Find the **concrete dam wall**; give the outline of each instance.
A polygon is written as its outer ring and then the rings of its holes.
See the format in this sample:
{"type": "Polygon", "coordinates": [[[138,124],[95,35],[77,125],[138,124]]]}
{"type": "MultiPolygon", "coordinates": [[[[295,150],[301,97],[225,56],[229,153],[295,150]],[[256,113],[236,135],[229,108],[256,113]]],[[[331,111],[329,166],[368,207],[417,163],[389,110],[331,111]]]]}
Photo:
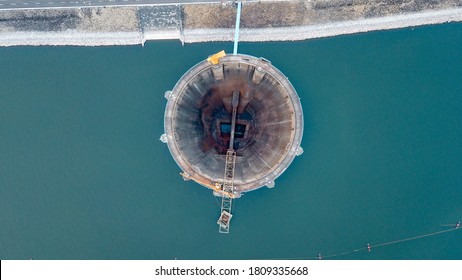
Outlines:
{"type": "MultiPolygon", "coordinates": [[[[178,39],[185,43],[213,41],[233,41],[236,6],[227,1],[223,4],[201,4],[124,7],[91,7],[56,9],[6,10],[0,11],[0,46],[31,45],[79,45],[83,46],[144,44],[146,40],[178,39]]],[[[383,2],[379,0],[314,0],[296,1],[289,0],[273,2],[243,2],[240,41],[280,41],[301,40],[370,31],[457,21],[462,21],[462,0],[399,0],[383,2]]]]}

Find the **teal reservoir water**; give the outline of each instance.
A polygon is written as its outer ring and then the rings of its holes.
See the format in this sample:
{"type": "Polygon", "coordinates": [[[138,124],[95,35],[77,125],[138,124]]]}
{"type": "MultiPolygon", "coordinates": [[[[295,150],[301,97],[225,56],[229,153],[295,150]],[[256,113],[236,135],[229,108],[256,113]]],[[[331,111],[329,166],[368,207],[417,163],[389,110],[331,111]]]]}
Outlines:
{"type": "Polygon", "coordinates": [[[462,259],[461,231],[454,231],[373,248],[368,252],[365,244],[378,245],[451,228],[462,216],[462,25],[458,23],[369,33],[299,42],[241,43],[238,50],[243,53],[266,58],[287,75],[299,94],[304,111],[305,128],[302,146],[305,151],[276,182],[275,189],[264,188],[246,194],[235,202],[230,235],[219,235],[217,223],[220,207],[210,191],[190,181],[184,183],[166,145],[158,140],[163,131],[164,95],[191,66],[220,50],[232,51],[232,43],[181,44],[177,41],[150,42],[144,46],[110,47],[16,47],[0,49],[0,259],[279,259],[286,258],[305,259],[362,249],[334,259],[462,259]]]}

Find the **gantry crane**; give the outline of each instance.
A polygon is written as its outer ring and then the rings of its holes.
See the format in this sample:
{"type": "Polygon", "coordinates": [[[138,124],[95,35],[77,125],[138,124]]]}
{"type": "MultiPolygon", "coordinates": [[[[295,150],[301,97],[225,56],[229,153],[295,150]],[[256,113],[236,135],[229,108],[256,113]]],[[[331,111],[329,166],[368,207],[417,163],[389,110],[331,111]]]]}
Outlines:
{"type": "MultiPolygon", "coordinates": [[[[231,212],[232,206],[232,200],[235,196],[234,191],[234,174],[236,157],[236,153],[234,150],[234,138],[237,114],[237,108],[239,104],[240,91],[234,91],[232,97],[232,110],[231,129],[229,146],[226,155],[224,175],[221,194],[222,198],[221,209],[221,214],[218,221],[220,233],[229,233],[229,227],[232,216],[231,212]]],[[[239,32],[241,8],[242,4],[240,0],[237,4],[237,8],[235,32],[233,55],[237,55],[239,32]]]]}

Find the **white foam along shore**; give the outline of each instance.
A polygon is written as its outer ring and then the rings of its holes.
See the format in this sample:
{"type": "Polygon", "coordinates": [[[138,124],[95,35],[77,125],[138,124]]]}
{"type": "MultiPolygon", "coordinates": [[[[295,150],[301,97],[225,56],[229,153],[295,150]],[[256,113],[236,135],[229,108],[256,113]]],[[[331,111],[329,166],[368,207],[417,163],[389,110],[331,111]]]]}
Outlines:
{"type": "MultiPolygon", "coordinates": [[[[181,32],[177,30],[156,30],[143,33],[139,32],[86,32],[82,30],[77,31],[71,30],[60,32],[0,32],[0,46],[39,45],[51,45],[98,46],[121,45],[138,45],[150,40],[179,39],[186,43],[218,41],[232,41],[234,37],[234,29],[185,29],[181,32]]],[[[255,29],[241,29],[239,40],[251,42],[274,41],[291,41],[333,36],[378,30],[392,29],[449,22],[462,21],[462,8],[443,10],[429,11],[376,18],[364,19],[305,26],[282,27],[255,29]]]]}
{"type": "MultiPolygon", "coordinates": [[[[457,22],[462,21],[462,8],[432,11],[428,11],[376,18],[363,19],[306,26],[281,27],[257,29],[249,29],[241,28],[239,39],[241,41],[253,42],[268,41],[291,41],[333,36],[357,33],[379,30],[383,30],[425,25],[437,24],[449,22],[457,22]]],[[[189,43],[215,41],[232,41],[234,37],[234,29],[197,29],[191,30],[185,29],[183,33],[183,39],[185,43],[189,43]]]]}
{"type": "Polygon", "coordinates": [[[36,31],[32,32],[4,32],[0,33],[0,46],[38,46],[42,45],[57,46],[100,46],[123,45],[143,45],[146,41],[153,40],[162,40],[181,39],[180,30],[169,29],[171,30],[161,30],[141,32],[94,32],[74,31],[72,30],[60,32],[40,32],[36,31]]]}
{"type": "Polygon", "coordinates": [[[86,32],[78,31],[50,32],[39,32],[36,31],[32,32],[4,32],[0,33],[0,46],[38,46],[42,45],[59,46],[71,45],[74,46],[99,46],[122,45],[138,45],[143,43],[141,32],[86,32]]]}

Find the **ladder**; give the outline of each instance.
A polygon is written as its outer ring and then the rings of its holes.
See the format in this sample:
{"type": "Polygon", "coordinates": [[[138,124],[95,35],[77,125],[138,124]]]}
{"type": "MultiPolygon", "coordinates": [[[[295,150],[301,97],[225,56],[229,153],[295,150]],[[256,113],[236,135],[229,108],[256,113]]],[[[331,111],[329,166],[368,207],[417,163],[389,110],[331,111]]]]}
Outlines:
{"type": "Polygon", "coordinates": [[[235,167],[236,153],[234,150],[234,138],[236,122],[237,113],[237,109],[239,102],[239,91],[234,91],[232,98],[232,114],[231,125],[230,140],[229,147],[226,154],[225,167],[222,189],[223,190],[222,194],[221,213],[220,217],[217,223],[219,224],[219,233],[229,233],[229,224],[232,217],[231,211],[232,205],[232,198],[234,195],[234,173],[235,167]]]}
{"type": "Polygon", "coordinates": [[[228,150],[226,156],[225,170],[225,174],[222,187],[223,187],[222,199],[221,206],[221,215],[219,221],[219,233],[229,233],[229,223],[232,216],[231,212],[232,204],[232,200],[231,195],[227,194],[233,194],[234,188],[233,184],[234,178],[234,173],[235,161],[236,153],[232,150],[228,150]]]}

